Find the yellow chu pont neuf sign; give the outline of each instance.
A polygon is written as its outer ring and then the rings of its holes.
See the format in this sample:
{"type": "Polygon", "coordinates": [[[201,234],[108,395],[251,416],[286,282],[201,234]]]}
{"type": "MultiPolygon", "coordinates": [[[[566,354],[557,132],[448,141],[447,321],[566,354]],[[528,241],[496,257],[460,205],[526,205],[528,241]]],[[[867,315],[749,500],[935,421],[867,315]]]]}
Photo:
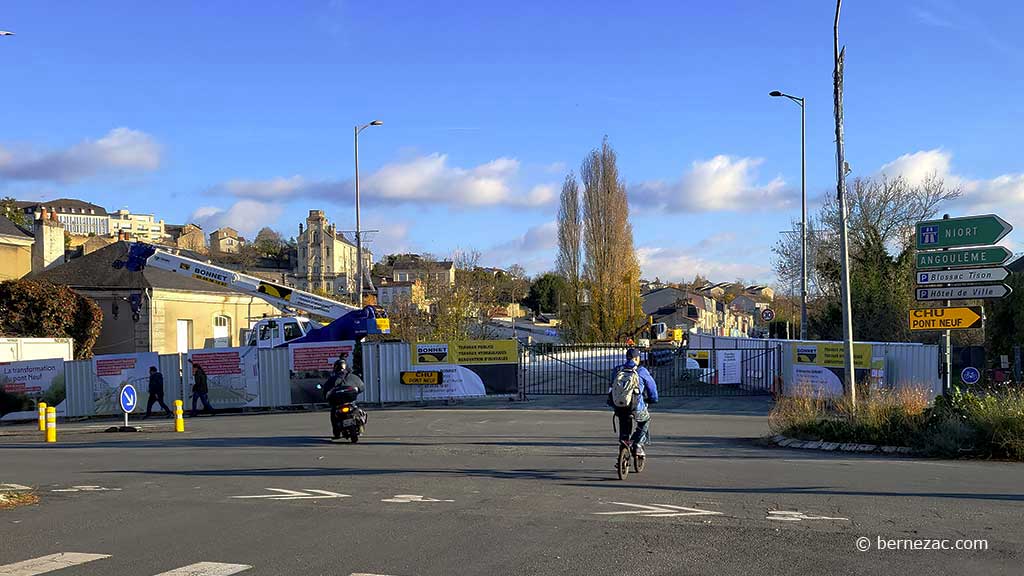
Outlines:
{"type": "Polygon", "coordinates": [[[440,371],[425,371],[404,371],[400,373],[401,383],[404,385],[443,385],[443,373],[440,371]]]}
{"type": "Polygon", "coordinates": [[[448,364],[464,365],[514,364],[518,362],[518,343],[513,340],[482,340],[442,343],[415,343],[411,345],[412,365],[448,364]]]}
{"type": "Polygon", "coordinates": [[[979,305],[974,307],[960,307],[919,309],[909,310],[909,328],[913,331],[956,330],[963,330],[981,327],[984,315],[983,310],[979,305]]]}

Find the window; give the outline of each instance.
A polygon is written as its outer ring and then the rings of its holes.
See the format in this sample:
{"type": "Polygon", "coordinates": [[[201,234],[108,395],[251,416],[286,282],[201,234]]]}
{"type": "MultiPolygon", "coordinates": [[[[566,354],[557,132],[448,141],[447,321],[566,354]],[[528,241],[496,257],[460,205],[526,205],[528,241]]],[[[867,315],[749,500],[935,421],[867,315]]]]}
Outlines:
{"type": "Polygon", "coordinates": [[[289,341],[293,340],[302,336],[302,331],[298,323],[299,322],[287,322],[284,327],[284,335],[285,341],[289,341]]]}

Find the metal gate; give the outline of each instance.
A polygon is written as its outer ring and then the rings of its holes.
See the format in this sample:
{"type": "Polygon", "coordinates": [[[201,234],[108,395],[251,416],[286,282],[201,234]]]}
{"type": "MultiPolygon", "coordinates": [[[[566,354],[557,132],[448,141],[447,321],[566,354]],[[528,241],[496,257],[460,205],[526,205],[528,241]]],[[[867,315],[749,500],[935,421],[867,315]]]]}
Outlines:
{"type": "MultiPolygon", "coordinates": [[[[781,345],[765,342],[764,348],[732,349],[655,349],[642,351],[644,364],[656,380],[660,396],[667,397],[706,396],[743,396],[774,393],[778,384],[781,365],[781,345]]],[[[520,392],[525,395],[607,395],[616,367],[625,361],[626,346],[614,344],[545,344],[523,346],[520,351],[520,392]]]]}

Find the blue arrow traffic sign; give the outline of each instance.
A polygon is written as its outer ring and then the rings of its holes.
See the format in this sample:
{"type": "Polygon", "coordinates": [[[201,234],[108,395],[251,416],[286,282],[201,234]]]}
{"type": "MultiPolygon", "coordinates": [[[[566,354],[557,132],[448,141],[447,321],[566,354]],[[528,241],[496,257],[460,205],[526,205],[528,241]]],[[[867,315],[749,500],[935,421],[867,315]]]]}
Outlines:
{"type": "Polygon", "coordinates": [[[129,383],[122,388],[120,395],[120,406],[123,411],[126,414],[133,412],[137,404],[137,392],[134,386],[129,383]]]}
{"type": "Polygon", "coordinates": [[[972,385],[977,383],[980,379],[980,372],[977,368],[971,367],[967,367],[962,370],[961,377],[962,381],[966,384],[972,385]]]}

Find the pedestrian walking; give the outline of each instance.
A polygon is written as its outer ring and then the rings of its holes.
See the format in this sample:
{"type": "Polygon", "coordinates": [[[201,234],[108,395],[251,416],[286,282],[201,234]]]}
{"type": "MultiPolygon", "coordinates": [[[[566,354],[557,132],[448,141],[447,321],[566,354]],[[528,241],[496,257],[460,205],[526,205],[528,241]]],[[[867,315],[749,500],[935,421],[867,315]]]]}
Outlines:
{"type": "Polygon", "coordinates": [[[167,419],[172,417],[172,412],[164,401],[164,381],[163,376],[154,365],[149,368],[148,397],[147,407],[144,419],[148,419],[151,415],[152,409],[156,402],[165,410],[167,419]]]}
{"type": "Polygon", "coordinates": [[[213,415],[214,411],[209,401],[208,395],[209,391],[208,386],[207,375],[201,365],[193,363],[193,376],[192,399],[192,406],[190,416],[194,417],[198,415],[197,408],[197,401],[201,400],[205,412],[213,415]]]}

